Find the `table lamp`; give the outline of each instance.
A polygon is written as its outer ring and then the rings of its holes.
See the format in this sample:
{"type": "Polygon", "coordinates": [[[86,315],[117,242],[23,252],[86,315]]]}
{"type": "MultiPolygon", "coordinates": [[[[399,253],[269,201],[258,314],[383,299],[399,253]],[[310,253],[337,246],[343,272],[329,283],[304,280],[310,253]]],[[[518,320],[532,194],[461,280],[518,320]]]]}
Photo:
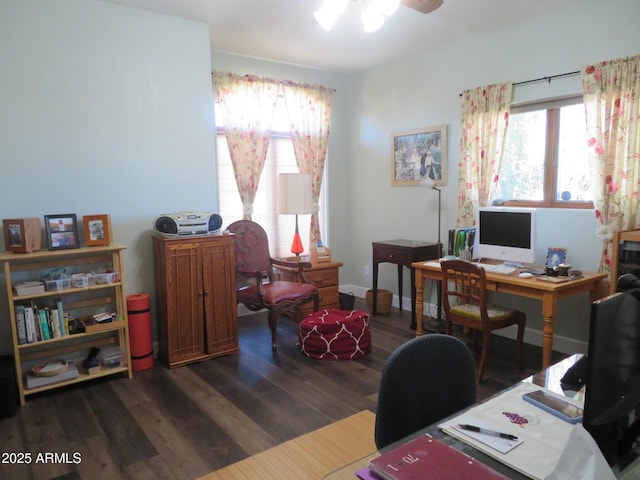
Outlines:
{"type": "Polygon", "coordinates": [[[299,233],[298,224],[298,215],[303,214],[313,214],[312,184],[312,175],[300,173],[280,173],[278,180],[278,191],[277,214],[295,214],[295,232],[291,247],[291,252],[299,259],[300,255],[304,249],[299,233]]]}
{"type": "Polygon", "coordinates": [[[438,192],[438,244],[440,252],[440,255],[442,255],[441,230],[441,190],[437,186],[434,180],[429,177],[425,175],[420,181],[419,186],[428,188],[434,190],[438,192]]]}

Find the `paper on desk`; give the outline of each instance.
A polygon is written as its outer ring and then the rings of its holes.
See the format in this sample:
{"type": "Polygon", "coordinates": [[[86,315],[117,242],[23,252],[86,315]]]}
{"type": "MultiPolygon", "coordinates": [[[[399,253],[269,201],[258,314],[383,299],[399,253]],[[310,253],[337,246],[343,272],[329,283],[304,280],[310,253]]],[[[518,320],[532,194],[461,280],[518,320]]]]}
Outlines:
{"type": "Polygon", "coordinates": [[[472,408],[460,415],[439,425],[444,432],[474,447],[525,475],[538,480],[543,480],[554,470],[571,432],[573,425],[563,421],[539,408],[524,401],[521,395],[542,388],[532,384],[522,383],[515,387],[472,408]],[[453,428],[454,425],[464,423],[467,416],[474,417],[488,424],[493,425],[493,429],[513,434],[523,441],[521,445],[504,454],[453,428]]]}
{"type": "Polygon", "coordinates": [[[578,478],[582,480],[616,480],[615,476],[594,440],[581,424],[577,424],[573,428],[568,440],[562,452],[555,468],[546,480],[572,480],[578,478]]]}
{"type": "MultiPolygon", "coordinates": [[[[520,439],[514,440],[507,439],[467,430],[461,428],[456,424],[452,424],[451,426],[463,434],[475,439],[480,442],[485,444],[503,454],[505,454],[524,442],[520,439]]],[[[495,425],[481,420],[475,417],[466,415],[459,418],[460,423],[477,426],[489,430],[496,431],[500,430],[495,425]]],[[[513,433],[511,431],[502,433],[513,433]]]]}

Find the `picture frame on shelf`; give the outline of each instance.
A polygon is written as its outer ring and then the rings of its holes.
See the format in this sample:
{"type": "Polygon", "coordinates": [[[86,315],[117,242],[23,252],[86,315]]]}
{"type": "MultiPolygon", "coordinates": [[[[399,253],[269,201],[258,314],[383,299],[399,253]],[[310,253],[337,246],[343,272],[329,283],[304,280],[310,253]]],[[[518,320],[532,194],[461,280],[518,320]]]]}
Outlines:
{"type": "Polygon", "coordinates": [[[445,186],[447,179],[447,125],[433,126],[410,131],[392,134],[392,186],[417,186],[426,175],[433,180],[436,186],[445,186]]]}
{"type": "Polygon", "coordinates": [[[565,263],[567,250],[566,248],[549,247],[548,250],[545,266],[548,268],[552,268],[556,267],[561,264],[565,263]]]}
{"type": "Polygon", "coordinates": [[[30,253],[40,250],[42,233],[41,230],[41,223],[39,218],[24,218],[22,219],[3,219],[3,225],[5,250],[15,253],[30,253]]]}
{"type": "Polygon", "coordinates": [[[95,215],[87,215],[83,216],[84,239],[85,245],[90,247],[95,246],[108,246],[112,240],[112,233],[110,215],[108,214],[99,214],[95,215]]]}
{"type": "Polygon", "coordinates": [[[79,248],[80,244],[79,240],[76,214],[57,214],[53,215],[44,215],[45,223],[46,238],[49,250],[55,250],[79,248]]]}

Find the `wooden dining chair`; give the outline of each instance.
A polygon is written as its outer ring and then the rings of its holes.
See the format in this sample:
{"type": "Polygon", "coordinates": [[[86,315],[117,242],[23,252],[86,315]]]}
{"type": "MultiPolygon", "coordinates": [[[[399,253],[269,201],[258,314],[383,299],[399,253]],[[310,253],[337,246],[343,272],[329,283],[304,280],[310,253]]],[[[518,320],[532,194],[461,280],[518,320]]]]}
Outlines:
{"type": "Polygon", "coordinates": [[[477,373],[478,382],[482,381],[490,349],[491,332],[513,325],[518,327],[516,344],[518,364],[519,368],[523,369],[523,339],[526,322],[526,315],[520,311],[489,303],[487,299],[487,283],[485,270],[470,262],[458,260],[441,261],[442,279],[442,300],[446,321],[446,333],[450,335],[452,330],[452,325],[456,324],[473,330],[474,336],[474,346],[477,352],[478,336],[482,334],[482,350],[477,373]]]}
{"type": "Polygon", "coordinates": [[[263,228],[255,222],[246,220],[240,220],[229,225],[226,230],[235,235],[236,274],[237,282],[237,302],[242,304],[251,311],[268,310],[268,323],[271,330],[273,352],[277,351],[277,320],[281,312],[293,308],[313,299],[313,312],[317,311],[319,306],[319,292],[316,286],[304,283],[302,271],[306,268],[310,268],[312,263],[276,259],[270,256],[268,238],[263,228]],[[274,265],[288,269],[296,274],[297,281],[285,281],[275,280],[274,265]]]}

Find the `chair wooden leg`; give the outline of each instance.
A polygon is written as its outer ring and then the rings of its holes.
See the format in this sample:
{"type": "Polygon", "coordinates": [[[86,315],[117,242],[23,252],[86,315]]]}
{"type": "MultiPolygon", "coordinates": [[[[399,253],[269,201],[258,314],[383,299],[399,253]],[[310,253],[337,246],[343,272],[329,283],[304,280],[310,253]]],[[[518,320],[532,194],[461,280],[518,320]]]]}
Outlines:
{"type": "Polygon", "coordinates": [[[524,333],[526,322],[526,318],[524,314],[521,314],[518,319],[517,347],[517,351],[518,365],[520,370],[524,370],[523,341],[524,333]]]}
{"type": "Polygon", "coordinates": [[[482,350],[478,372],[478,382],[482,381],[486,365],[487,360],[489,355],[491,333],[484,331],[483,334],[483,343],[482,350]]]}
{"type": "Polygon", "coordinates": [[[277,309],[269,309],[268,321],[271,332],[272,342],[272,351],[275,353],[277,350],[277,321],[278,313],[277,309]]]}

